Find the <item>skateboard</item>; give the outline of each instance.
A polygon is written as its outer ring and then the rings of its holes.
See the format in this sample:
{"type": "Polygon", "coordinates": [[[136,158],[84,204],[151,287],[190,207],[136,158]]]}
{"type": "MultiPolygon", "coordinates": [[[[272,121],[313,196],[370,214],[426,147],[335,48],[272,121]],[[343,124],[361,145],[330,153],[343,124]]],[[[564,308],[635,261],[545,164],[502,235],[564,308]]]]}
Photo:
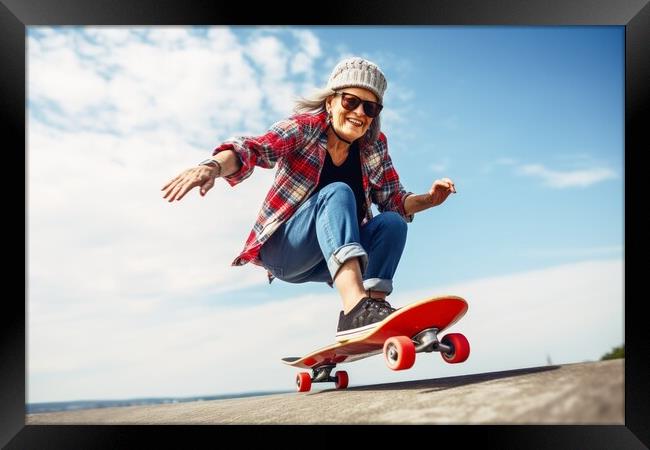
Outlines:
{"type": "Polygon", "coordinates": [[[388,367],[393,370],[406,370],[414,365],[416,352],[439,352],[446,363],[461,363],[468,358],[470,349],[468,340],[461,333],[450,333],[439,339],[438,334],[458,321],[466,312],[468,308],[467,302],[462,298],[457,296],[440,296],[422,300],[400,308],[380,322],[378,326],[364,335],[330,345],[319,349],[302,357],[287,357],[281,359],[285,364],[298,368],[311,369],[312,373],[300,372],[295,379],[298,392],[308,392],[314,382],[334,382],[337,389],[346,389],[350,380],[346,371],[338,371],[331,377],[331,373],[337,364],[348,363],[382,353],[388,367]]]}

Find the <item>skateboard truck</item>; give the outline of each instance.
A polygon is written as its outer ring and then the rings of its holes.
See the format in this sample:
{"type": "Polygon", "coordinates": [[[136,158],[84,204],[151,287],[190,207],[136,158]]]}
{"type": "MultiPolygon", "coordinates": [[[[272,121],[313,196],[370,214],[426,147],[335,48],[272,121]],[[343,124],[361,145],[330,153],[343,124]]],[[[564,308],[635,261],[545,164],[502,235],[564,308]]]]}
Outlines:
{"type": "Polygon", "coordinates": [[[426,329],[416,335],[412,338],[414,342],[416,353],[423,352],[428,352],[438,351],[442,353],[452,354],[454,349],[450,346],[440,342],[437,336],[439,330],[435,328],[429,328],[431,329],[426,329]]]}
{"type": "Polygon", "coordinates": [[[312,368],[312,374],[311,376],[306,372],[299,373],[296,378],[296,384],[299,392],[306,392],[310,390],[312,383],[321,382],[334,382],[336,389],[343,389],[347,388],[349,379],[346,371],[337,371],[332,377],[330,374],[332,370],[336,367],[336,364],[327,364],[312,368]]]}
{"type": "Polygon", "coordinates": [[[331,371],[337,366],[333,365],[325,365],[317,368],[312,369],[313,374],[311,380],[313,382],[336,382],[335,378],[330,376],[331,371]]]}

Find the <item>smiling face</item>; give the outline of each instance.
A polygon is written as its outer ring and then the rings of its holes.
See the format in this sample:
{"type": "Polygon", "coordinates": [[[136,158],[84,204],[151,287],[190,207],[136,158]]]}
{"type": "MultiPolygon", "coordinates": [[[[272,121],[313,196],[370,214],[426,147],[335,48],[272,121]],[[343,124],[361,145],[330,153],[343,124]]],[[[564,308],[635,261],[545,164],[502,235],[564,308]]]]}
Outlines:
{"type": "MultiPolygon", "coordinates": [[[[353,141],[359,138],[365,134],[373,120],[373,118],[367,116],[363,109],[363,104],[361,103],[352,111],[344,109],[341,104],[341,95],[332,95],[327,99],[326,104],[327,110],[331,113],[332,121],[332,125],[337,133],[343,138],[349,141],[353,141]]],[[[363,100],[367,100],[377,102],[377,97],[371,91],[361,88],[350,87],[341,89],[339,92],[344,92],[355,95],[363,100]]]]}

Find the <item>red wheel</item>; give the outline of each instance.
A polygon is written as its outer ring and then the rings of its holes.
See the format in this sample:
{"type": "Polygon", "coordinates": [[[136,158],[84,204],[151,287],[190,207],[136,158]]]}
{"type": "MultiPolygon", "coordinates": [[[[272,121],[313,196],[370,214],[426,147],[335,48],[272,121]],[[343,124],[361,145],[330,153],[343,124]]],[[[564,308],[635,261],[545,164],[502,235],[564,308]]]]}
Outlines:
{"type": "Polygon", "coordinates": [[[298,392],[307,392],[310,390],[311,386],[311,377],[309,373],[305,372],[301,372],[297,375],[296,380],[297,388],[298,392]]]}
{"type": "Polygon", "coordinates": [[[411,368],[415,361],[415,347],[411,339],[405,336],[395,336],[386,340],[383,348],[383,352],[387,366],[393,370],[403,370],[411,368]]]}
{"type": "Polygon", "coordinates": [[[346,371],[337,371],[335,374],[335,380],[336,378],[335,385],[336,389],[346,389],[348,386],[349,379],[348,375],[346,371]]]}
{"type": "Polygon", "coordinates": [[[450,346],[452,350],[450,353],[441,352],[441,355],[447,363],[460,363],[466,361],[470,353],[470,346],[468,340],[463,334],[457,333],[452,333],[442,337],[441,343],[450,346]]]}

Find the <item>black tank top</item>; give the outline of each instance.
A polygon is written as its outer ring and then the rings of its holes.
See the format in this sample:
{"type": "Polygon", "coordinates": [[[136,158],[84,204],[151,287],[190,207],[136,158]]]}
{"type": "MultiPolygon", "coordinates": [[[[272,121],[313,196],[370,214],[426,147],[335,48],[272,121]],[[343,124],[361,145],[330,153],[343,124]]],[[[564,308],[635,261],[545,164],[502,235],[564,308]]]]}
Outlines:
{"type": "Polygon", "coordinates": [[[361,168],[358,143],[355,140],[351,145],[346,159],[341,166],[335,166],[328,151],[326,157],[320,176],[319,182],[316,188],[309,197],[314,195],[325,186],[333,182],[345,182],[352,190],[356,199],[357,219],[360,225],[365,215],[366,204],[363,190],[361,168]]]}

